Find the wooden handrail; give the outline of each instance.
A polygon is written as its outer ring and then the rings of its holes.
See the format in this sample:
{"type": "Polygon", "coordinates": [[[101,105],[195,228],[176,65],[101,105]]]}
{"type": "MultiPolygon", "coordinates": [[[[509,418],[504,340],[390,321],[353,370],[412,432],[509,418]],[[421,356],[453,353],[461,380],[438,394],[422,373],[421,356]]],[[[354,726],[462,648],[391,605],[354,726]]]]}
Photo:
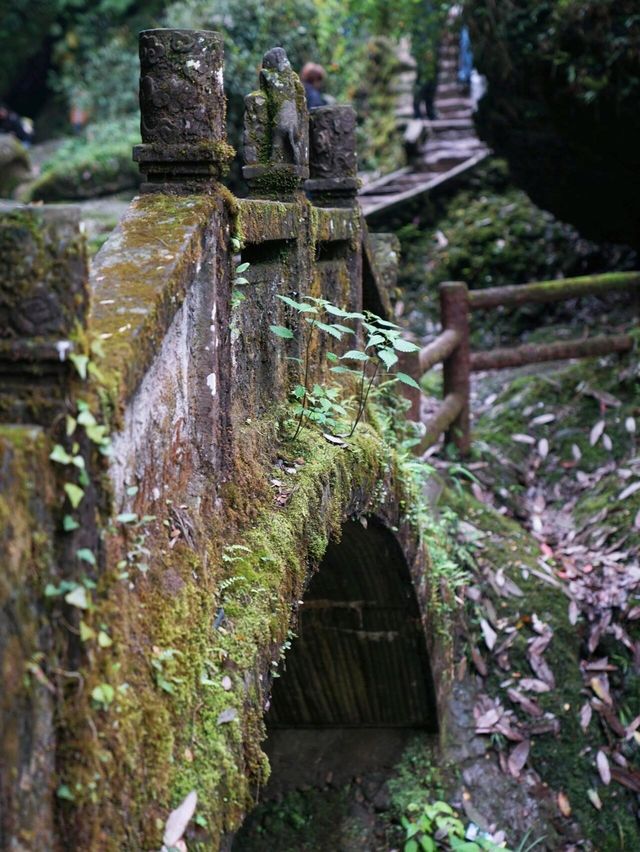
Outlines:
{"type": "Polygon", "coordinates": [[[611,291],[623,290],[640,285],[640,271],[621,273],[612,273],[515,285],[471,291],[469,295],[469,306],[471,310],[485,310],[500,306],[517,306],[532,302],[542,303],[566,300],[572,298],[593,294],[603,295],[611,291]]]}
{"type": "Polygon", "coordinates": [[[446,432],[445,440],[453,442],[463,455],[470,449],[469,411],[469,387],[470,373],[485,370],[510,368],[548,361],[563,360],[627,352],[634,348],[634,339],[628,334],[601,336],[586,339],[534,344],[470,353],[469,319],[471,310],[485,310],[500,306],[516,307],[531,302],[545,303],[559,301],[591,294],[603,295],[609,292],[627,290],[640,285],[640,271],[588,276],[487,289],[469,293],[466,284],[459,282],[446,282],[440,285],[440,298],[442,334],[419,351],[418,362],[423,374],[437,363],[443,362],[443,401],[436,413],[426,424],[426,432],[416,451],[422,453],[437,440],[442,432],[446,432]]]}
{"type": "Polygon", "coordinates": [[[472,372],[495,369],[502,369],[549,361],[587,357],[626,352],[633,348],[633,339],[628,335],[597,336],[583,340],[565,341],[547,344],[527,344],[520,346],[472,353],[470,366],[472,372]]]}
{"type": "Polygon", "coordinates": [[[465,407],[466,401],[462,393],[450,393],[445,398],[432,418],[425,423],[426,430],[417,449],[418,454],[422,454],[433,444],[437,441],[441,434],[449,429],[465,407]]]}
{"type": "Polygon", "coordinates": [[[448,358],[458,345],[461,339],[460,331],[453,329],[447,329],[432,341],[421,349],[419,355],[419,363],[420,369],[423,374],[432,368],[435,364],[443,362],[447,358],[448,358]]]}

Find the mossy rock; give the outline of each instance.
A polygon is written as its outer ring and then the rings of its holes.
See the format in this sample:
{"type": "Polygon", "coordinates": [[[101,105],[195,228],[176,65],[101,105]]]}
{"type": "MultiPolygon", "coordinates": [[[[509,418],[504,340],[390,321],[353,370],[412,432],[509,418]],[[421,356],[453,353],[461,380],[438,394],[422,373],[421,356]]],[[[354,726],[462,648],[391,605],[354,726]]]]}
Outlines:
{"type": "Polygon", "coordinates": [[[131,160],[131,145],[118,142],[112,144],[96,146],[87,145],[85,150],[79,149],[70,160],[64,157],[64,148],[56,159],[44,165],[41,176],[25,187],[21,194],[24,201],[38,200],[48,202],[64,200],[82,200],[115,193],[136,187],[140,178],[137,167],[131,160]]]}
{"type": "Polygon", "coordinates": [[[12,134],[0,134],[0,197],[10,198],[14,190],[19,184],[27,179],[31,171],[31,166],[27,150],[12,134]]]}

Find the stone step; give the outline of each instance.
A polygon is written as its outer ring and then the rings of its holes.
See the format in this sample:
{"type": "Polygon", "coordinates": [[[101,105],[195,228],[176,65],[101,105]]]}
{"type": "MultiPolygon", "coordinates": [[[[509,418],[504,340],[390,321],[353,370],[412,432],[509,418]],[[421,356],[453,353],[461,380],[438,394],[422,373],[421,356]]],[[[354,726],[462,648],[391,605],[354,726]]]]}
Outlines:
{"type": "Polygon", "coordinates": [[[436,99],[437,106],[442,110],[465,109],[471,112],[473,105],[472,101],[469,97],[459,96],[460,97],[436,99]]]}
{"type": "Polygon", "coordinates": [[[462,87],[457,80],[450,82],[439,82],[436,91],[436,100],[442,100],[463,97],[464,95],[462,87]]]}

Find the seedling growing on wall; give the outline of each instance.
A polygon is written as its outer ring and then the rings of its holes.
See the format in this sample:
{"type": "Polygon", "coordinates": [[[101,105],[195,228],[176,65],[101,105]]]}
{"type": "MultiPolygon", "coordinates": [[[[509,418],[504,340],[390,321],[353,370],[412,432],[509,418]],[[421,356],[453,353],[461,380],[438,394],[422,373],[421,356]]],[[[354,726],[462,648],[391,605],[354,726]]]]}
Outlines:
{"type": "MultiPolygon", "coordinates": [[[[297,417],[297,424],[293,439],[297,437],[305,423],[315,423],[323,428],[337,431],[348,412],[338,400],[340,388],[323,388],[317,384],[309,389],[310,355],[315,334],[324,334],[339,341],[346,335],[355,335],[355,329],[344,324],[344,322],[360,322],[366,335],[364,348],[352,349],[339,356],[330,351],[326,358],[335,365],[330,369],[337,374],[353,374],[357,379],[356,414],[345,437],[352,436],[364,413],[371,388],[380,370],[389,373],[398,361],[397,352],[415,352],[420,348],[403,338],[398,326],[370,312],[349,312],[332,304],[325,299],[307,296],[300,302],[279,294],[280,299],[298,314],[301,320],[303,360],[303,383],[295,386],[292,393],[296,401],[294,411],[297,417]],[[359,367],[347,366],[339,361],[357,363],[359,367]],[[331,321],[336,318],[342,322],[331,321]]],[[[285,340],[294,339],[294,333],[289,327],[273,325],[269,328],[277,336],[285,340]]],[[[417,383],[404,372],[394,372],[393,378],[413,387],[418,387],[417,383]]]]}

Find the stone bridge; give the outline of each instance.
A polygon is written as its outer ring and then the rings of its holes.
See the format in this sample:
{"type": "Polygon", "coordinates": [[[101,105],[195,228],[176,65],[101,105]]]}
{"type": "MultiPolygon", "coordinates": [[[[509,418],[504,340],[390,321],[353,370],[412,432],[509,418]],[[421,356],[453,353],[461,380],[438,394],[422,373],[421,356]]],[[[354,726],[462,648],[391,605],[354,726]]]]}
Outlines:
{"type": "Polygon", "coordinates": [[[314,429],[303,429],[294,442],[287,430],[288,396],[306,361],[309,382],[327,382],[329,366],[324,336],[303,353],[300,317],[277,296],[318,296],[349,312],[371,311],[385,317],[396,258],[392,240],[368,232],[356,199],[355,115],[349,106],[324,107],[308,115],[300,83],[279,47],[264,55],[259,90],[247,96],[244,156],[249,198],[237,199],[218,182],[233,154],[225,139],[222,43],[216,33],[157,29],[140,35],[142,141],[133,154],[146,178],[142,192],[88,269],[77,213],[72,208],[6,205],[0,209],[0,541],[2,556],[0,579],[0,849],[158,850],[167,815],[191,789],[199,792],[198,821],[188,841],[206,849],[227,848],[269,774],[262,746],[266,726],[318,730],[396,728],[436,730],[447,655],[424,531],[412,508],[415,488],[376,424],[361,423],[349,439],[331,441],[314,429]],[[273,676],[291,638],[297,636],[270,700],[273,676]],[[292,329],[286,340],[273,335],[271,325],[292,329]]]}

